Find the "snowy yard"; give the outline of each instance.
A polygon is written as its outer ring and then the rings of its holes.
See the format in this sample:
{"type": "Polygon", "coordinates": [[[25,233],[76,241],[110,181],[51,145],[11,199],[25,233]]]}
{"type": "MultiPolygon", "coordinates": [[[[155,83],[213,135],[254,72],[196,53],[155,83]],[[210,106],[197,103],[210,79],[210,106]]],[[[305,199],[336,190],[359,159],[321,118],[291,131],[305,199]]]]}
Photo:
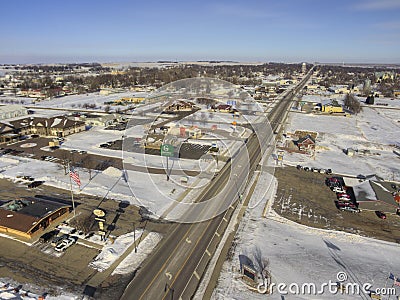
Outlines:
{"type": "Polygon", "coordinates": [[[394,145],[400,142],[398,134],[400,131],[400,125],[394,117],[400,118],[400,110],[390,110],[390,116],[378,109],[366,107],[364,107],[363,111],[357,115],[353,115],[350,117],[307,114],[292,112],[289,115],[288,125],[286,127],[286,132],[293,132],[296,130],[305,130],[318,132],[318,136],[316,142],[316,153],[315,157],[294,153],[285,155],[285,162],[290,164],[302,164],[310,167],[327,168],[331,168],[334,172],[354,175],[363,174],[375,174],[386,179],[395,180],[400,180],[400,175],[399,168],[395,167],[400,157],[393,153],[394,145]],[[366,155],[358,154],[352,157],[347,156],[343,151],[349,148],[360,150],[366,150],[370,152],[370,155],[366,155]]]}
{"type": "MultiPolygon", "coordinates": [[[[212,299],[272,299],[333,299],[337,299],[338,295],[331,295],[326,288],[324,295],[280,295],[275,288],[273,295],[269,296],[250,290],[241,278],[239,271],[239,254],[245,254],[252,260],[256,248],[260,249],[263,257],[269,259],[273,283],[297,284],[300,286],[304,283],[312,283],[319,287],[330,280],[335,283],[338,272],[345,272],[348,280],[343,283],[355,283],[361,286],[365,283],[370,283],[373,291],[376,288],[390,287],[392,282],[386,280],[390,272],[400,277],[400,266],[397,261],[400,251],[398,244],[381,241],[342,232],[312,228],[292,222],[276,214],[272,209],[268,209],[267,219],[260,217],[266,201],[269,201],[269,208],[277,185],[272,185],[272,196],[264,197],[261,204],[248,209],[238,229],[235,239],[236,244],[230,260],[225,261],[216,289],[213,294],[212,299]]],[[[256,191],[251,200],[258,202],[260,196],[256,191]]],[[[340,295],[340,299],[354,299],[354,296],[340,295]]],[[[362,299],[369,299],[368,295],[362,295],[362,299]]],[[[397,295],[400,295],[400,288],[397,288],[397,295]]]]}

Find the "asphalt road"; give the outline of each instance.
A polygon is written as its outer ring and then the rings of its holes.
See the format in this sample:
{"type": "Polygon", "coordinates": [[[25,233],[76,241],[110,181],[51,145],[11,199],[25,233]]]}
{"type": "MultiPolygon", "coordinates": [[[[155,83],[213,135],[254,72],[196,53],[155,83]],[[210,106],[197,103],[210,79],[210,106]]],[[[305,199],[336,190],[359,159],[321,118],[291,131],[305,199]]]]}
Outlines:
{"type": "MultiPolygon", "coordinates": [[[[193,275],[199,278],[203,275],[195,272],[201,257],[208,251],[207,247],[214,236],[222,234],[220,225],[229,221],[232,209],[228,209],[228,215],[221,214],[209,220],[198,223],[187,224],[183,223],[176,223],[171,230],[148,259],[127,287],[121,299],[189,299],[196,291],[187,285],[189,280],[193,275]]],[[[199,198],[196,202],[203,202],[217,195],[217,201],[213,201],[208,205],[203,206],[201,211],[195,210],[190,210],[185,213],[189,220],[191,214],[201,214],[205,216],[212,211],[217,211],[228,204],[237,205],[240,191],[238,191],[237,182],[243,188],[247,185],[248,174],[252,174],[261,159],[261,150],[266,148],[270,142],[271,133],[261,127],[258,136],[254,134],[249,138],[246,144],[225,166],[218,175],[210,184],[208,188],[199,198]]],[[[273,131],[277,130],[282,119],[290,108],[293,97],[302,87],[303,80],[294,90],[281,100],[279,104],[275,106],[269,114],[269,118],[273,131]]]]}

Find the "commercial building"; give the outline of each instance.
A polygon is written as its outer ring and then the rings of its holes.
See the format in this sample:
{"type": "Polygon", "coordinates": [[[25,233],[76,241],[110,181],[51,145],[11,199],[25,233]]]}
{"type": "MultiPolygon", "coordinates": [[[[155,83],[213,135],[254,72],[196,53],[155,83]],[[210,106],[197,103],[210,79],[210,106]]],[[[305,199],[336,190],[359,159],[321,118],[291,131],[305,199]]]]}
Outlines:
{"type": "Polygon", "coordinates": [[[56,220],[58,220],[69,213],[71,206],[67,204],[58,202],[35,198],[23,198],[25,199],[14,200],[7,202],[0,206],[0,232],[8,233],[29,239],[41,232],[56,220]]]}

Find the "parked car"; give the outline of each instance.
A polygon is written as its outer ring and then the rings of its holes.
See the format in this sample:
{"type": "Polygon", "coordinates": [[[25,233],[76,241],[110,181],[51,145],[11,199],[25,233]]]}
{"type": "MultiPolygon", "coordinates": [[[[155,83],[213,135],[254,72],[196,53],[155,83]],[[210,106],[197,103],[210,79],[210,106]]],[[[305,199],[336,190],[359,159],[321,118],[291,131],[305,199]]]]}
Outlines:
{"type": "Polygon", "coordinates": [[[381,211],[375,211],[375,213],[378,217],[382,219],[386,219],[387,218],[385,213],[381,211]]]}
{"type": "Polygon", "coordinates": [[[327,169],[325,173],[326,174],[328,175],[332,174],[332,170],[331,169],[327,169]]]}
{"type": "Polygon", "coordinates": [[[3,154],[8,154],[12,152],[13,152],[13,150],[8,148],[6,149],[4,149],[2,153],[3,154]]]}
{"type": "Polygon", "coordinates": [[[79,150],[81,151],[77,151],[81,154],[86,154],[88,152],[84,150],[79,150]]]}
{"type": "Polygon", "coordinates": [[[350,195],[349,195],[345,193],[337,193],[337,198],[340,198],[351,199],[350,195]]]}
{"type": "Polygon", "coordinates": [[[39,238],[39,242],[44,243],[46,243],[50,241],[58,232],[59,231],[53,230],[52,231],[45,233],[39,238]]]}
{"type": "Polygon", "coordinates": [[[348,211],[354,213],[359,213],[360,211],[360,209],[351,207],[349,206],[346,206],[338,208],[343,211],[348,211]]]}
{"type": "Polygon", "coordinates": [[[346,210],[350,209],[357,210],[358,213],[358,207],[352,203],[346,202],[338,202],[337,205],[336,205],[339,210],[346,210]]]}
{"type": "Polygon", "coordinates": [[[55,246],[63,240],[69,237],[69,235],[65,234],[64,234],[60,236],[56,236],[52,239],[51,244],[51,246],[55,246]]]}
{"type": "Polygon", "coordinates": [[[35,188],[43,184],[45,182],[43,181],[35,181],[31,182],[28,186],[28,188],[35,188]]]}
{"type": "Polygon", "coordinates": [[[75,243],[75,239],[71,237],[69,237],[62,240],[56,245],[55,250],[59,252],[64,252],[64,251],[75,243]]]}
{"type": "Polygon", "coordinates": [[[40,136],[37,134],[33,134],[32,133],[31,138],[37,138],[40,136]]]}
{"type": "Polygon", "coordinates": [[[52,146],[48,148],[53,151],[58,149],[61,147],[57,146],[52,146]]]}
{"type": "Polygon", "coordinates": [[[336,186],[332,188],[332,191],[336,193],[344,193],[346,192],[344,188],[345,187],[338,187],[336,186]]]}

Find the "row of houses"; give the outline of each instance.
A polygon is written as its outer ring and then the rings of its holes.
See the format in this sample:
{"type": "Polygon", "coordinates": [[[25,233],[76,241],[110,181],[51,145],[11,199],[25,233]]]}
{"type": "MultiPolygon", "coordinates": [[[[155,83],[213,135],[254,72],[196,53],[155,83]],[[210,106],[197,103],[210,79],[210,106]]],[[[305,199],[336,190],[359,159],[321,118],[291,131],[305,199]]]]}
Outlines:
{"type": "Polygon", "coordinates": [[[36,134],[40,136],[53,137],[64,137],[76,133],[84,131],[86,129],[85,122],[81,121],[72,120],[64,116],[59,116],[47,118],[43,117],[33,117],[27,117],[15,120],[4,121],[0,121],[0,143],[7,143],[17,141],[22,137],[31,134],[36,134]]]}

